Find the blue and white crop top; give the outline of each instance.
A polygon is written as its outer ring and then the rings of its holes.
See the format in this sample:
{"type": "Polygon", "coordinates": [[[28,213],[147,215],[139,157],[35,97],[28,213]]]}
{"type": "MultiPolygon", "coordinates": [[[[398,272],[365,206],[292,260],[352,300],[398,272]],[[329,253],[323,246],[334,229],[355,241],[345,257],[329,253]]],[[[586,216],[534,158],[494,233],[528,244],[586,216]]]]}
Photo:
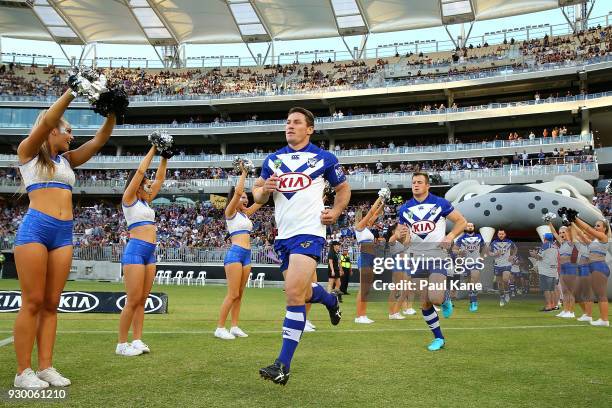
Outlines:
{"type": "Polygon", "coordinates": [[[45,188],[58,188],[72,190],[75,183],[75,174],[68,160],[63,155],[57,155],[53,160],[55,167],[55,171],[52,177],[47,177],[43,172],[39,171],[38,162],[38,156],[36,156],[26,163],[19,166],[20,173],[28,193],[35,190],[45,188]]]}
{"type": "Polygon", "coordinates": [[[571,241],[563,240],[559,248],[559,255],[562,257],[571,257],[574,249],[574,245],[571,241]]]}
{"type": "Polygon", "coordinates": [[[139,226],[146,225],[155,224],[155,211],[150,207],[146,201],[140,200],[137,199],[134,203],[128,206],[122,203],[122,205],[124,216],[128,225],[128,230],[132,229],[139,226]]]}
{"type": "Polygon", "coordinates": [[[607,252],[609,243],[607,242],[600,242],[599,240],[595,239],[588,245],[590,255],[591,254],[600,255],[601,255],[605,256],[607,252]]]}
{"type": "Polygon", "coordinates": [[[230,237],[235,235],[242,234],[248,234],[253,230],[253,225],[251,221],[244,213],[237,211],[234,216],[230,218],[226,218],[227,227],[230,237]]]}
{"type": "Polygon", "coordinates": [[[576,242],[575,245],[578,249],[578,259],[580,263],[588,263],[589,257],[589,249],[588,245],[580,242],[576,242]]]}
{"type": "Polygon", "coordinates": [[[355,234],[357,242],[358,243],[370,243],[374,241],[374,236],[370,229],[366,227],[364,229],[360,231],[360,230],[355,229],[355,234]]]}

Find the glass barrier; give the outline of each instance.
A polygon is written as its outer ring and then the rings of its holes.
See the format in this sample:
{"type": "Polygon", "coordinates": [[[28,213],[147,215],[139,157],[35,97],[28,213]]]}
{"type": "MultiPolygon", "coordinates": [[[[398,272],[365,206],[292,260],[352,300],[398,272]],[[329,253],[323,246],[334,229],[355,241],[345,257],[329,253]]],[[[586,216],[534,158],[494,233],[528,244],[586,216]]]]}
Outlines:
{"type": "MultiPolygon", "coordinates": [[[[592,145],[593,137],[591,133],[583,135],[569,135],[565,136],[529,139],[511,141],[507,140],[501,140],[471,143],[446,144],[426,146],[398,146],[389,148],[334,150],[334,154],[338,157],[353,157],[374,156],[419,153],[436,153],[479,150],[507,148],[513,148],[519,150],[524,147],[537,146],[565,145],[569,143],[584,143],[584,145],[592,145]]],[[[264,160],[269,153],[247,153],[245,154],[231,154],[177,155],[173,156],[172,161],[214,162],[218,164],[223,161],[233,161],[237,156],[254,160],[264,160]]],[[[144,156],[107,156],[99,155],[91,158],[88,162],[101,163],[136,163],[141,161],[144,156]]],[[[0,161],[7,161],[17,163],[17,155],[0,154],[0,161]]],[[[153,162],[159,161],[159,157],[155,156],[153,162]]]]}
{"type": "MultiPolygon", "coordinates": [[[[592,172],[598,172],[597,161],[576,163],[572,162],[568,159],[565,163],[543,165],[537,164],[537,159],[530,160],[517,164],[507,165],[497,168],[470,169],[443,171],[430,171],[424,168],[431,176],[439,176],[443,184],[454,184],[467,179],[481,179],[493,177],[534,176],[592,172]]],[[[366,188],[373,184],[385,185],[384,183],[404,184],[409,187],[412,176],[412,172],[404,173],[382,173],[378,174],[366,173],[347,175],[348,182],[353,186],[359,186],[366,188]]],[[[230,176],[225,179],[197,179],[179,180],[167,179],[164,183],[163,189],[176,189],[197,191],[201,189],[213,187],[229,187],[235,185],[238,180],[238,176],[230,176]]],[[[125,186],[125,180],[121,179],[111,180],[76,180],[75,188],[83,187],[98,188],[111,188],[121,192],[125,186]]],[[[22,185],[21,180],[4,177],[0,179],[0,186],[7,186],[18,187],[22,185]]],[[[246,186],[250,187],[257,178],[251,177],[246,180],[246,186]]]]}

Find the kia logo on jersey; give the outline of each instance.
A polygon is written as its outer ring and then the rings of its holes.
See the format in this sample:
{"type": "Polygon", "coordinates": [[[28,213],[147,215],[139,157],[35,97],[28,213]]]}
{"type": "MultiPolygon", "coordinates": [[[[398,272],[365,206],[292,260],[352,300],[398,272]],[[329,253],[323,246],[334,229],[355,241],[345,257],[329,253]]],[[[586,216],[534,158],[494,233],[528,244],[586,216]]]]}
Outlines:
{"type": "Polygon", "coordinates": [[[279,178],[280,178],[277,190],[282,193],[294,192],[305,189],[311,185],[312,179],[308,176],[302,173],[290,172],[280,175],[279,178]]]}
{"type": "Polygon", "coordinates": [[[435,229],[435,223],[431,221],[427,220],[422,220],[424,221],[419,221],[412,224],[412,231],[417,234],[427,234],[431,232],[435,229]]]}

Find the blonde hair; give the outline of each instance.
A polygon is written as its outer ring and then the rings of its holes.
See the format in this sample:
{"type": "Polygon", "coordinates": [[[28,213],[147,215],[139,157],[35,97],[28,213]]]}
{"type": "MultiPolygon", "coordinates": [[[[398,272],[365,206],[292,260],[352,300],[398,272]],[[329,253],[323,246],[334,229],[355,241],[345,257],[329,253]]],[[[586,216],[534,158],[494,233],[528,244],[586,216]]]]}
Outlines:
{"type": "MultiPolygon", "coordinates": [[[[38,159],[36,165],[38,174],[47,178],[51,178],[54,176],[55,168],[51,155],[48,140],[45,140],[41,146],[38,153],[38,159]]],[[[42,121],[44,117],[48,110],[41,110],[35,122],[33,127],[38,126],[42,121]]],[[[62,117],[60,120],[60,124],[69,125],[69,123],[62,117]]]]}

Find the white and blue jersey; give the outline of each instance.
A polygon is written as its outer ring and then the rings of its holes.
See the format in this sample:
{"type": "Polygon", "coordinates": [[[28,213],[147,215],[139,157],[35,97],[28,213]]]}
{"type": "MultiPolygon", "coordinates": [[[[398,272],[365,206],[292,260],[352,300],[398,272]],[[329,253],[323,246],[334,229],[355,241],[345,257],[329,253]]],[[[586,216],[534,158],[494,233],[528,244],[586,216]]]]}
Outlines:
{"type": "Polygon", "coordinates": [[[302,254],[316,259],[320,259],[326,236],[326,227],[321,222],[320,217],[324,208],[323,195],[326,179],[333,188],[347,180],[335,155],[310,143],[299,151],[287,146],[268,156],[262,164],[261,178],[266,179],[275,174],[280,180],[277,187],[273,194],[275,206],[275,219],[278,232],[275,243],[275,250],[281,260],[281,271],[288,268],[290,254],[302,254]]]}
{"type": "Polygon", "coordinates": [[[480,233],[465,233],[459,237],[456,242],[457,247],[463,251],[463,254],[459,256],[464,259],[470,259],[471,261],[466,265],[466,269],[476,269],[476,261],[481,258],[481,250],[484,245],[484,240],[480,233]],[[472,268],[468,268],[469,265],[472,268]]]}
{"type": "Polygon", "coordinates": [[[455,210],[451,203],[445,199],[429,193],[425,200],[419,201],[413,198],[402,205],[399,210],[399,223],[410,227],[411,240],[407,250],[413,255],[410,257],[420,257],[428,262],[414,269],[413,274],[419,275],[426,272],[433,273],[448,273],[444,267],[445,261],[448,256],[447,252],[438,246],[444,239],[446,235],[446,217],[455,210]]]}
{"type": "Polygon", "coordinates": [[[491,242],[490,246],[491,252],[495,254],[494,267],[494,271],[496,275],[504,271],[510,271],[512,266],[512,262],[510,260],[513,251],[516,247],[515,243],[511,240],[507,238],[503,240],[495,239],[491,242]]]}
{"type": "Polygon", "coordinates": [[[430,252],[439,252],[438,244],[443,241],[446,235],[446,218],[454,209],[451,203],[445,199],[429,193],[422,203],[413,198],[402,205],[399,210],[399,223],[406,225],[410,228],[411,240],[409,250],[414,253],[425,251],[430,252]]]}
{"type": "Polygon", "coordinates": [[[268,156],[262,164],[261,178],[266,179],[275,174],[280,180],[277,189],[273,194],[275,206],[275,218],[278,231],[277,239],[286,239],[298,235],[311,235],[326,238],[326,229],[320,220],[321,213],[324,208],[323,195],[326,180],[334,187],[344,182],[346,178],[335,155],[310,143],[305,147],[297,151],[287,146],[268,156]]]}

